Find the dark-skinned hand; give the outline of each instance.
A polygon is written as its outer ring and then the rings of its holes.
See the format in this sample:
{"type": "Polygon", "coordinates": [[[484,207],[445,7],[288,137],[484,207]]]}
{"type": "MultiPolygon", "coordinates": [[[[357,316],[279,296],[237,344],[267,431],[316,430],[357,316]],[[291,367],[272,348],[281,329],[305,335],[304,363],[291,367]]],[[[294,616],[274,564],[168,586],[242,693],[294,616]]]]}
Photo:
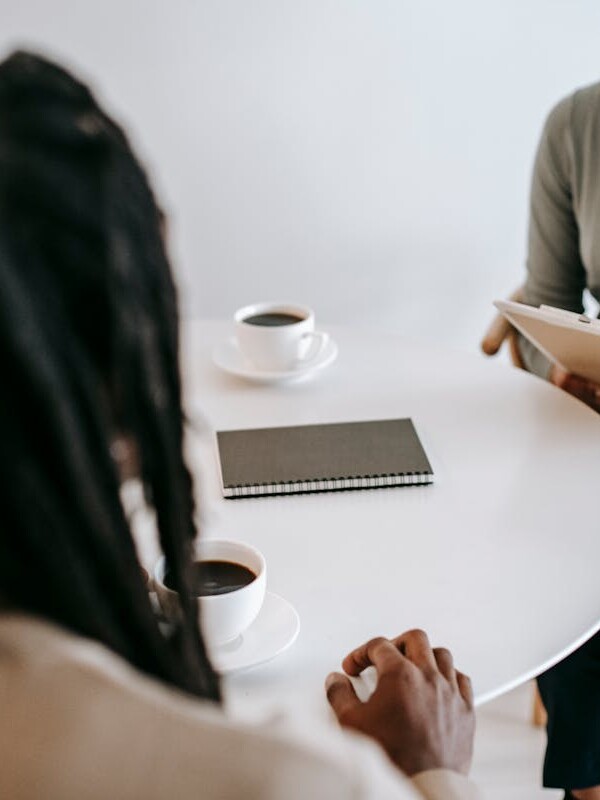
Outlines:
{"type": "Polygon", "coordinates": [[[393,639],[375,638],[350,653],[341,664],[346,674],[331,673],[326,680],[327,697],[341,725],[361,732],[377,741],[397,767],[410,776],[426,770],[444,768],[467,774],[472,758],[475,723],[472,689],[470,679],[455,669],[451,653],[443,648],[432,649],[424,631],[412,630],[393,639]],[[369,666],[375,667],[378,679],[376,689],[366,702],[360,701],[348,676],[357,676],[369,666]]]}

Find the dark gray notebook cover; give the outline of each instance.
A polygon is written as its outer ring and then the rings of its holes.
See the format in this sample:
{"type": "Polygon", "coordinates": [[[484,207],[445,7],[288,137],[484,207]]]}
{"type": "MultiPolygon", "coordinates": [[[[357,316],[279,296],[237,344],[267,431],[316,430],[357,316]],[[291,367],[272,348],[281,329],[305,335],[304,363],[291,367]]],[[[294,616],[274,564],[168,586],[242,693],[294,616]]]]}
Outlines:
{"type": "MultiPolygon", "coordinates": [[[[432,469],[411,420],[407,419],[370,421],[223,431],[217,433],[224,493],[239,487],[262,487],[261,491],[251,493],[270,494],[286,492],[319,491],[340,488],[361,488],[408,483],[429,483],[432,479],[432,469]],[[388,479],[388,483],[368,481],[379,477],[388,479]],[[391,480],[395,475],[400,479],[395,482],[391,480]]],[[[235,496],[244,496],[252,492],[238,491],[235,496]]]]}

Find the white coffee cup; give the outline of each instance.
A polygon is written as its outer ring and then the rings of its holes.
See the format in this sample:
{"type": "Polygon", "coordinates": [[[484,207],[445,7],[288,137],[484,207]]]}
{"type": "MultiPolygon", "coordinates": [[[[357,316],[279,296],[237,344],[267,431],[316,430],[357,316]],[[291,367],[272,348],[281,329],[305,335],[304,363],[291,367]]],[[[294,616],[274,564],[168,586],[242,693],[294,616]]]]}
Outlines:
{"type": "MultiPolygon", "coordinates": [[[[263,604],[266,588],[266,563],[262,554],[254,548],[244,543],[230,540],[202,540],[195,547],[194,560],[224,561],[241,564],[257,576],[245,586],[222,594],[198,597],[203,637],[209,646],[219,646],[237,639],[252,623],[258,615],[263,604]]],[[[167,619],[176,619],[180,611],[177,593],[165,585],[165,557],[160,557],[154,569],[154,584],[160,606],[167,619]]]]}
{"type": "Polygon", "coordinates": [[[263,302],[242,307],[234,313],[235,335],[239,349],[256,369],[268,371],[289,371],[307,366],[318,358],[327,344],[329,337],[327,333],[315,330],[315,314],[310,308],[289,303],[263,302]]]}

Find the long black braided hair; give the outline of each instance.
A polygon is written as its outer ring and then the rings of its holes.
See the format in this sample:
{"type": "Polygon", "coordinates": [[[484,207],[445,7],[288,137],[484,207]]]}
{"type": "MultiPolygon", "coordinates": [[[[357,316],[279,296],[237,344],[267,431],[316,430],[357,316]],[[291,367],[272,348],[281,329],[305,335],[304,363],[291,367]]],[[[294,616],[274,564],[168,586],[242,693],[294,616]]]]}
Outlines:
{"type": "Polygon", "coordinates": [[[101,110],[88,88],[59,66],[33,54],[17,52],[0,64],[0,598],[9,606],[56,622],[75,632],[103,643],[144,672],[197,696],[220,700],[219,683],[206,654],[189,585],[192,541],[196,536],[191,478],[182,456],[183,420],[178,359],[178,319],[176,295],[161,233],[160,213],[143,170],[137,161],[122,130],[101,110]],[[172,638],[163,636],[152,613],[128,523],[120,499],[120,479],[110,448],[115,431],[125,432],[134,440],[147,501],[155,509],[161,545],[182,604],[182,618],[172,638]]]}

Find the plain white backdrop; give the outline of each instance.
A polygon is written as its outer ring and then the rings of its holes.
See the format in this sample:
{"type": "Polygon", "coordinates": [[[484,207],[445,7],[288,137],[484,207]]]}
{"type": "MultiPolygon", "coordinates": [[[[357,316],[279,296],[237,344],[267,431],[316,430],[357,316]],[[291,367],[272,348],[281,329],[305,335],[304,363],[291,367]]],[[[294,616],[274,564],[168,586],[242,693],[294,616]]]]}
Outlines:
{"type": "Polygon", "coordinates": [[[529,180],[537,139],[549,108],[563,95],[600,77],[600,5],[594,0],[507,0],[491,3],[474,0],[213,0],[0,0],[0,51],[26,45],[59,59],[92,83],[113,113],[126,125],[152,176],[171,221],[171,241],[187,315],[225,317],[237,306],[261,299],[290,299],[312,305],[322,321],[384,326],[406,334],[473,351],[492,311],[491,300],[506,293],[523,278],[529,180]]]}

